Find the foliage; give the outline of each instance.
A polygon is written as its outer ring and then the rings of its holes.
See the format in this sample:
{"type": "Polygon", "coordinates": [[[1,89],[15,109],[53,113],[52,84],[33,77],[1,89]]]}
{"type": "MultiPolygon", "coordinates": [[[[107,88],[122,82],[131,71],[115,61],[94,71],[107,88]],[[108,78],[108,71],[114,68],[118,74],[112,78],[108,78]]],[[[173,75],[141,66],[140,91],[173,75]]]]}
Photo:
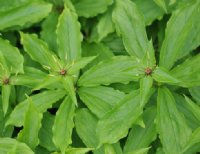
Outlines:
{"type": "Polygon", "coordinates": [[[200,0],[194,0],[75,0],[0,0],[0,83],[1,87],[0,104],[0,154],[83,154],[87,153],[100,154],[194,154],[200,151],[200,38],[200,0]]]}

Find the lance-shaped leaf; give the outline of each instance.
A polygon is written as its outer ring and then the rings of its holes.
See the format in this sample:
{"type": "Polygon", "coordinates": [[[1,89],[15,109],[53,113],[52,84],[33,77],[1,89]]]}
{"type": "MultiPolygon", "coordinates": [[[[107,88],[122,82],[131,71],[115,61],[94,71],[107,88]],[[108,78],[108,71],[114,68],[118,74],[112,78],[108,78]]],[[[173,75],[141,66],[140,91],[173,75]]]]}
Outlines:
{"type": "Polygon", "coordinates": [[[29,2],[25,4],[20,5],[4,11],[0,13],[0,17],[1,21],[0,26],[0,30],[5,30],[3,29],[9,28],[15,26],[21,27],[25,25],[35,23],[39,21],[45,17],[50,13],[52,6],[50,3],[48,3],[41,1],[36,1],[32,2],[29,2]]]}
{"type": "Polygon", "coordinates": [[[143,108],[140,104],[140,98],[139,91],[134,91],[130,93],[130,94],[123,98],[115,108],[109,112],[102,118],[100,120],[98,123],[97,128],[97,133],[100,140],[100,145],[104,143],[115,143],[120,139],[126,136],[128,132],[128,130],[132,125],[138,118],[141,115],[143,108]]]}
{"type": "Polygon", "coordinates": [[[75,118],[75,122],[76,130],[79,136],[83,142],[86,146],[91,148],[95,148],[97,147],[99,142],[96,132],[96,127],[98,120],[88,109],[80,109],[76,114],[75,118]]]}
{"type": "Polygon", "coordinates": [[[147,36],[145,30],[145,23],[142,15],[135,4],[129,0],[125,0],[121,1],[122,0],[117,0],[116,2],[116,6],[114,10],[113,17],[113,21],[114,21],[117,32],[122,36],[123,42],[126,49],[129,54],[132,55],[136,56],[141,59],[147,51],[148,47],[148,41],[147,36]]]}
{"type": "Polygon", "coordinates": [[[135,57],[119,56],[117,56],[99,63],[91,68],[82,75],[79,80],[78,83],[79,86],[95,86],[103,84],[106,85],[113,83],[118,82],[122,83],[136,80],[138,79],[140,74],[142,74],[141,70],[138,68],[140,68],[140,64],[139,63],[135,57]]]}
{"type": "Polygon", "coordinates": [[[200,106],[194,103],[189,97],[185,96],[185,97],[187,104],[188,108],[199,121],[200,121],[200,106]]]}
{"type": "Polygon", "coordinates": [[[158,100],[157,98],[158,104],[158,129],[164,152],[167,153],[177,154],[181,153],[181,152],[188,142],[191,134],[191,130],[186,123],[185,119],[181,112],[178,111],[176,107],[176,103],[173,96],[170,91],[167,88],[163,87],[165,88],[160,88],[158,92],[158,100]]]}
{"type": "Polygon", "coordinates": [[[48,75],[48,76],[44,78],[44,80],[35,87],[33,88],[33,92],[35,90],[39,90],[43,88],[45,88],[50,85],[52,84],[56,84],[61,80],[61,76],[52,76],[48,75]]]}
{"type": "Polygon", "coordinates": [[[140,105],[142,105],[142,106],[147,103],[149,98],[153,93],[154,91],[152,87],[153,85],[153,78],[149,76],[145,76],[147,77],[143,77],[140,81],[140,105]]]}
{"type": "Polygon", "coordinates": [[[59,19],[56,32],[57,34],[58,52],[60,58],[65,62],[74,60],[81,57],[81,46],[82,36],[80,30],[80,25],[78,22],[77,15],[72,11],[65,5],[64,11],[62,13],[59,18],[59,19]]]}
{"type": "Polygon", "coordinates": [[[93,61],[96,57],[97,56],[92,56],[90,57],[84,57],[80,59],[73,62],[72,62],[71,66],[67,72],[69,74],[73,75],[77,73],[79,73],[77,72],[81,70],[80,69],[84,68],[86,65],[93,61]]]}
{"type": "Polygon", "coordinates": [[[146,111],[145,109],[143,116],[145,126],[143,129],[142,127],[137,125],[133,125],[133,126],[130,132],[125,145],[124,149],[124,153],[129,153],[129,152],[137,150],[148,147],[151,142],[156,139],[156,134],[157,134],[155,121],[156,115],[156,108],[154,107],[150,108],[149,107],[146,111]]]}
{"type": "Polygon", "coordinates": [[[109,11],[107,11],[100,17],[98,22],[94,27],[91,34],[91,38],[92,42],[94,40],[95,42],[99,42],[109,34],[115,31],[114,25],[112,19],[112,11],[113,11],[112,7],[107,10],[109,11]]]}
{"type": "Polygon", "coordinates": [[[193,87],[189,89],[189,91],[195,101],[200,105],[200,95],[199,90],[200,92],[200,86],[196,86],[198,87],[193,87]]]}
{"type": "MultiPolygon", "coordinates": [[[[96,128],[98,120],[88,109],[81,109],[76,113],[75,122],[76,130],[79,136],[84,143],[87,147],[95,148],[98,146],[99,140],[96,133],[96,128]]],[[[106,144],[103,146],[93,151],[94,154],[106,154],[110,152],[114,153],[115,154],[122,154],[122,151],[119,142],[115,144],[106,144]]]]}
{"type": "MultiPolygon", "coordinates": [[[[195,113],[191,107],[188,102],[187,103],[185,99],[182,95],[175,93],[173,93],[173,95],[176,101],[177,107],[178,110],[184,114],[186,121],[189,127],[193,129],[191,130],[194,130],[199,127],[200,121],[200,119],[197,117],[199,117],[197,113],[195,113]]],[[[196,109],[197,111],[198,113],[198,108],[196,109]]]]}
{"type": "Polygon", "coordinates": [[[182,153],[186,154],[191,153],[196,153],[198,151],[199,153],[200,147],[199,149],[200,141],[200,128],[199,128],[195,130],[192,134],[189,141],[188,142],[187,146],[185,147],[182,153]]]}
{"type": "Polygon", "coordinates": [[[181,82],[178,77],[177,79],[176,76],[175,76],[170,72],[166,70],[167,69],[161,67],[157,67],[153,72],[152,76],[154,80],[161,83],[176,84],[181,83],[181,82]]]}
{"type": "MultiPolygon", "coordinates": [[[[53,105],[52,104],[61,99],[67,93],[63,90],[48,90],[50,91],[45,91],[35,95],[31,96],[30,98],[35,106],[39,112],[44,112],[49,108],[53,105]]],[[[6,124],[9,125],[22,126],[24,124],[25,114],[28,108],[28,99],[25,100],[17,105],[10,115],[10,116],[6,124]]]]}
{"type": "Polygon", "coordinates": [[[8,153],[15,154],[34,154],[34,152],[25,144],[18,141],[14,139],[8,138],[0,138],[0,153],[3,154],[10,154],[8,153]]]}
{"type": "Polygon", "coordinates": [[[21,35],[21,42],[23,45],[25,50],[30,56],[33,60],[39,62],[43,67],[48,69],[50,70],[52,69],[57,71],[59,70],[58,63],[59,63],[57,58],[48,48],[47,44],[36,36],[35,34],[30,34],[20,33],[21,35]]]}
{"type": "Polygon", "coordinates": [[[100,118],[104,116],[105,114],[113,109],[118,104],[120,100],[122,100],[125,95],[124,93],[118,90],[114,90],[113,88],[109,87],[97,86],[99,87],[82,87],[78,89],[78,93],[80,97],[80,98],[83,102],[90,110],[92,112],[98,117],[100,118]]]}
{"type": "Polygon", "coordinates": [[[73,77],[69,76],[65,76],[67,77],[62,78],[62,82],[64,87],[69,94],[69,95],[74,103],[77,105],[76,90],[74,86],[74,84],[73,77]]]}
{"type": "Polygon", "coordinates": [[[103,0],[94,2],[93,0],[82,0],[80,1],[75,1],[74,6],[78,15],[80,16],[87,17],[92,17],[97,15],[98,14],[105,12],[107,9],[107,7],[113,3],[113,0],[103,0]]]}
{"type": "Polygon", "coordinates": [[[53,135],[52,129],[55,117],[56,116],[51,115],[49,112],[45,112],[47,113],[44,113],[42,121],[42,126],[39,133],[39,142],[40,146],[44,147],[45,148],[50,151],[55,151],[57,150],[54,144],[52,139],[53,135]]]}
{"type": "Polygon", "coordinates": [[[198,55],[186,60],[182,64],[175,67],[170,73],[175,77],[181,80],[182,82],[181,81],[181,86],[189,87],[200,86],[200,67],[199,63],[200,59],[200,54],[198,54],[198,55]]]}
{"type": "Polygon", "coordinates": [[[144,16],[145,24],[147,25],[151,25],[153,21],[157,19],[161,19],[164,14],[164,11],[158,6],[157,6],[153,0],[142,0],[144,1],[138,0],[133,0],[133,1],[138,7],[140,9],[144,16]]]}
{"type": "Polygon", "coordinates": [[[53,141],[57,148],[63,153],[65,153],[65,151],[68,146],[68,145],[72,143],[72,138],[71,140],[72,131],[74,126],[73,117],[74,119],[75,105],[74,103],[69,96],[67,96],[64,100],[56,113],[56,115],[54,123],[52,130],[53,130],[53,141]]]}
{"type": "Polygon", "coordinates": [[[3,85],[2,88],[2,92],[1,90],[2,94],[2,106],[4,114],[4,116],[7,112],[9,105],[10,96],[11,92],[11,85],[3,85]]]}
{"type": "Polygon", "coordinates": [[[185,56],[191,51],[197,47],[200,43],[200,28],[199,24],[200,24],[199,12],[200,2],[198,1],[194,1],[189,5],[182,7],[173,13],[168,23],[166,31],[166,35],[164,41],[162,45],[160,57],[160,66],[170,69],[177,60],[185,56]]]}
{"type": "Polygon", "coordinates": [[[45,78],[49,75],[44,72],[38,69],[31,67],[24,67],[24,70],[25,74],[15,75],[17,76],[11,76],[10,79],[10,84],[13,85],[21,85],[26,86],[32,88],[36,88],[34,87],[42,83],[45,78]]]}
{"type": "Polygon", "coordinates": [[[23,70],[23,65],[24,59],[22,55],[21,55],[19,50],[15,47],[14,47],[6,40],[4,40],[0,38],[0,52],[3,57],[4,58],[7,65],[8,69],[10,73],[21,73],[25,72],[23,70]]]}
{"type": "Polygon", "coordinates": [[[30,99],[28,105],[29,103],[28,109],[25,114],[25,118],[23,128],[19,133],[17,139],[22,142],[26,143],[30,148],[34,150],[35,148],[39,143],[39,139],[38,137],[39,131],[41,127],[42,113],[39,112],[34,104],[32,103],[30,98],[27,99],[30,99]]]}
{"type": "Polygon", "coordinates": [[[58,50],[56,39],[56,34],[55,30],[58,22],[59,14],[58,12],[51,12],[49,15],[44,21],[41,26],[42,29],[40,33],[42,39],[46,42],[47,42],[47,43],[49,47],[52,51],[57,52],[58,50]]]}

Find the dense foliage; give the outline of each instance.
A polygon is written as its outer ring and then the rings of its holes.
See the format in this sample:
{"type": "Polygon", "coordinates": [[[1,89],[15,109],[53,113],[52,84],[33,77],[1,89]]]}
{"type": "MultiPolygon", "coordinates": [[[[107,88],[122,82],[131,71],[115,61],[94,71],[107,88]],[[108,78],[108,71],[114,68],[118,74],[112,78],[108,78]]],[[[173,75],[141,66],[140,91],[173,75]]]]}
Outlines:
{"type": "Polygon", "coordinates": [[[83,154],[88,153],[101,154],[194,154],[200,151],[200,44],[200,0],[195,0],[0,0],[0,81],[1,85],[0,106],[0,154],[83,154]]]}

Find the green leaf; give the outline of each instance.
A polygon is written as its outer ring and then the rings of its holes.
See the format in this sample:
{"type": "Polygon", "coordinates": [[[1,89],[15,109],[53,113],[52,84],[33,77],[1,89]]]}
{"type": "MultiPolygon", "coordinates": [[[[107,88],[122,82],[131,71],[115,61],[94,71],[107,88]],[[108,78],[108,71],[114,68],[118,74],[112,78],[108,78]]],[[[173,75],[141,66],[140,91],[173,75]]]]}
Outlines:
{"type": "Polygon", "coordinates": [[[70,148],[66,150],[65,154],[85,154],[92,150],[91,148],[70,148]]]}
{"type": "Polygon", "coordinates": [[[150,148],[149,147],[147,148],[143,148],[126,153],[128,154],[147,154],[150,148]]]}
{"type": "Polygon", "coordinates": [[[145,76],[147,77],[143,77],[140,81],[140,105],[142,106],[148,102],[149,98],[152,94],[154,91],[152,87],[153,85],[153,78],[149,76],[145,76]]]}
{"type": "Polygon", "coordinates": [[[186,101],[188,105],[189,110],[193,113],[196,118],[200,121],[200,106],[194,103],[189,97],[185,96],[186,101]]]}
{"type": "Polygon", "coordinates": [[[160,66],[170,69],[176,61],[185,56],[191,51],[198,47],[200,43],[200,29],[199,22],[200,24],[199,12],[200,2],[198,1],[194,1],[194,2],[181,8],[174,12],[173,13],[167,25],[167,28],[165,33],[166,35],[164,41],[162,45],[160,57],[160,66]]]}
{"type": "Polygon", "coordinates": [[[35,148],[39,143],[39,139],[38,137],[39,131],[41,127],[41,121],[43,116],[42,113],[39,112],[34,104],[32,103],[30,98],[27,99],[30,99],[28,105],[29,103],[28,109],[25,114],[25,118],[23,128],[19,133],[17,139],[22,142],[26,143],[30,148],[34,150],[35,148]]]}
{"type": "Polygon", "coordinates": [[[58,59],[48,48],[47,44],[36,36],[35,34],[28,34],[20,33],[21,37],[21,42],[23,45],[26,52],[30,55],[33,60],[39,62],[43,67],[48,69],[50,70],[52,69],[57,71],[59,70],[58,59]]]}
{"type": "MultiPolygon", "coordinates": [[[[181,78],[176,78],[176,76],[174,76],[174,74],[168,71],[164,68],[160,67],[157,67],[153,72],[152,76],[155,81],[162,83],[166,83],[175,85],[181,83],[181,81],[179,79],[181,78]]],[[[179,85],[182,86],[181,84],[179,85]]]]}
{"type": "Polygon", "coordinates": [[[45,148],[50,151],[55,151],[57,150],[54,144],[52,139],[53,135],[52,129],[54,121],[54,119],[55,119],[53,115],[52,116],[49,112],[45,112],[47,113],[44,113],[42,121],[42,126],[39,133],[39,142],[40,146],[41,146],[45,148]]]}
{"type": "Polygon", "coordinates": [[[94,40],[95,42],[99,42],[109,34],[115,31],[114,25],[112,19],[112,8],[109,8],[108,11],[107,11],[100,17],[98,22],[94,27],[92,31],[91,38],[89,38],[93,41],[94,40]]]}
{"type": "MultiPolygon", "coordinates": [[[[35,106],[39,112],[44,112],[49,108],[53,105],[52,104],[61,99],[67,93],[63,90],[48,90],[32,96],[30,98],[35,106]]],[[[23,101],[16,106],[10,115],[10,116],[6,124],[7,125],[14,125],[19,127],[23,125],[24,124],[25,114],[28,109],[28,99],[27,99],[23,101]]]]}
{"type": "Polygon", "coordinates": [[[169,12],[167,10],[167,5],[165,1],[166,0],[153,0],[156,4],[162,8],[165,12],[165,13],[169,12]]]}
{"type": "Polygon", "coordinates": [[[55,30],[58,22],[59,14],[60,13],[55,12],[51,12],[49,15],[44,21],[41,26],[42,30],[40,33],[42,39],[46,42],[47,42],[47,43],[49,47],[52,51],[57,52],[58,48],[56,40],[56,34],[55,30]]]}
{"type": "Polygon", "coordinates": [[[68,145],[72,143],[71,137],[74,124],[73,120],[75,112],[75,105],[69,96],[67,96],[64,100],[56,113],[56,115],[54,123],[52,130],[53,130],[53,141],[57,148],[61,150],[62,154],[66,152],[65,151],[68,146],[68,145]]]}
{"type": "Polygon", "coordinates": [[[114,90],[113,88],[107,87],[99,86],[97,87],[82,87],[78,89],[78,93],[80,97],[80,98],[83,102],[90,110],[92,112],[98,117],[100,118],[110,111],[115,107],[116,107],[120,100],[121,101],[125,96],[126,95],[122,92],[118,90],[114,90]]]}
{"type": "Polygon", "coordinates": [[[5,10],[2,12],[0,12],[0,17],[1,21],[0,26],[0,30],[4,30],[4,29],[13,27],[14,26],[22,27],[25,26],[35,23],[39,21],[45,17],[50,13],[52,6],[50,3],[48,3],[41,1],[35,1],[31,2],[28,2],[28,3],[17,6],[10,9],[5,10]]]}
{"type": "Polygon", "coordinates": [[[114,56],[113,52],[105,45],[102,43],[90,43],[84,42],[82,46],[82,52],[83,50],[82,54],[83,53],[82,55],[83,57],[96,56],[96,58],[84,68],[84,71],[87,70],[93,66],[104,60],[110,59],[110,58],[114,56]]]}
{"type": "Polygon", "coordinates": [[[193,87],[189,89],[189,91],[195,101],[200,105],[200,95],[199,90],[200,92],[200,86],[196,87],[193,87]]]}
{"type": "Polygon", "coordinates": [[[163,17],[164,13],[164,12],[160,7],[156,5],[154,1],[150,0],[133,0],[133,1],[141,11],[143,13],[146,26],[147,25],[151,25],[153,21],[155,21],[157,19],[161,19],[163,17]]]}
{"type": "Polygon", "coordinates": [[[69,94],[69,95],[71,98],[74,104],[75,103],[77,105],[78,105],[77,102],[76,94],[76,90],[74,86],[74,84],[73,77],[69,76],[65,76],[67,77],[62,78],[62,82],[64,87],[69,94]]]}
{"type": "Polygon", "coordinates": [[[198,116],[195,115],[195,111],[194,113],[190,106],[186,101],[184,97],[183,96],[179,94],[173,93],[173,95],[176,101],[177,107],[178,110],[182,113],[183,113],[186,119],[186,121],[189,127],[193,129],[191,130],[194,130],[198,128],[200,123],[200,119],[199,121],[198,116]]]}
{"type": "MultiPolygon", "coordinates": [[[[184,148],[183,153],[185,154],[189,153],[188,151],[190,150],[194,150],[191,148],[194,148],[195,145],[199,143],[200,143],[200,128],[199,128],[195,130],[192,134],[189,141],[188,142],[187,146],[184,148]]],[[[189,152],[191,153],[193,153],[197,152],[197,151],[193,151],[193,152],[189,152]]],[[[198,145],[198,153],[199,151],[199,147],[198,145]]]]}
{"type": "Polygon", "coordinates": [[[117,82],[121,83],[126,82],[137,80],[138,80],[139,76],[139,74],[143,74],[142,73],[139,68],[141,66],[135,57],[120,56],[116,56],[108,60],[103,61],[96,65],[91,68],[82,75],[79,80],[78,83],[79,86],[85,86],[90,87],[88,86],[93,86],[102,85],[100,84],[106,85],[117,82]]]}
{"type": "Polygon", "coordinates": [[[23,70],[23,65],[24,59],[22,55],[21,55],[19,50],[15,47],[11,45],[9,41],[5,40],[4,40],[0,38],[0,50],[1,48],[0,52],[3,56],[6,62],[8,69],[10,73],[21,73],[25,72],[23,70]]]}
{"type": "Polygon", "coordinates": [[[114,21],[117,32],[117,33],[121,35],[123,40],[124,45],[127,51],[130,55],[136,56],[141,59],[145,54],[148,50],[148,39],[145,30],[145,23],[142,15],[135,4],[129,0],[125,0],[121,1],[122,0],[117,0],[116,2],[116,6],[113,13],[113,21],[114,21]]]}
{"type": "Polygon", "coordinates": [[[187,125],[184,116],[178,111],[176,107],[176,103],[173,96],[170,91],[166,88],[160,88],[158,92],[158,129],[164,152],[167,153],[175,154],[179,154],[183,153],[181,152],[188,142],[191,134],[191,130],[187,125]]]}
{"type": "Polygon", "coordinates": [[[84,57],[80,59],[73,62],[72,65],[67,72],[69,72],[67,73],[73,75],[79,72],[81,68],[82,69],[83,68],[88,64],[93,61],[96,57],[97,56],[93,56],[89,57],[84,57]]]}
{"type": "Polygon", "coordinates": [[[24,154],[22,153],[27,154],[34,154],[34,152],[25,144],[17,141],[17,140],[9,138],[0,138],[0,153],[3,154],[24,154]]]}
{"type": "Polygon", "coordinates": [[[17,76],[11,76],[10,79],[10,84],[13,85],[21,85],[26,86],[32,88],[34,88],[43,82],[43,81],[47,76],[47,74],[42,71],[37,69],[33,67],[24,67],[24,70],[25,74],[15,75],[17,76]]]}
{"type": "Polygon", "coordinates": [[[2,88],[2,92],[1,90],[2,96],[2,106],[4,114],[5,116],[9,107],[9,103],[10,105],[9,101],[11,92],[11,85],[3,85],[2,88]]]}
{"type": "Polygon", "coordinates": [[[151,143],[153,141],[156,139],[157,132],[156,127],[155,121],[156,115],[156,108],[154,107],[152,107],[145,110],[143,116],[145,127],[143,128],[137,125],[133,125],[133,126],[130,132],[125,145],[124,149],[124,153],[129,153],[132,151],[133,151],[148,147],[151,143]]]}
{"type": "Polygon", "coordinates": [[[100,141],[100,145],[104,143],[115,143],[120,139],[124,137],[128,134],[128,130],[132,125],[138,118],[141,115],[143,108],[144,107],[140,106],[140,98],[139,91],[134,91],[122,99],[116,107],[105,115],[104,117],[99,120],[97,127],[97,133],[99,137],[100,141]]]}
{"type": "Polygon", "coordinates": [[[200,59],[200,54],[197,55],[191,58],[186,60],[181,64],[177,66],[173,69],[172,69],[170,73],[175,77],[182,81],[180,85],[185,87],[189,87],[200,86],[200,67],[199,63],[200,59]]]}
{"type": "Polygon", "coordinates": [[[61,80],[61,76],[52,76],[48,75],[48,76],[44,78],[44,80],[35,87],[33,88],[33,92],[35,90],[39,90],[43,88],[45,88],[50,85],[58,82],[61,80]]]}
{"type": "Polygon", "coordinates": [[[96,127],[98,120],[88,109],[80,109],[76,114],[75,118],[75,122],[76,130],[79,136],[83,142],[86,146],[92,148],[96,148],[98,145],[99,141],[95,129],[96,131],[96,127]]]}
{"type": "Polygon", "coordinates": [[[87,17],[93,17],[97,15],[98,14],[105,12],[107,9],[107,7],[113,3],[113,0],[102,0],[94,2],[93,0],[83,0],[79,1],[76,1],[74,4],[74,6],[78,15],[81,16],[89,18],[87,17]]]}
{"type": "Polygon", "coordinates": [[[59,18],[59,19],[56,31],[57,36],[58,50],[59,57],[65,62],[69,62],[78,58],[80,58],[81,54],[81,46],[82,36],[80,32],[80,24],[79,24],[77,19],[77,15],[72,11],[65,5],[64,11],[62,13],[59,18]]]}

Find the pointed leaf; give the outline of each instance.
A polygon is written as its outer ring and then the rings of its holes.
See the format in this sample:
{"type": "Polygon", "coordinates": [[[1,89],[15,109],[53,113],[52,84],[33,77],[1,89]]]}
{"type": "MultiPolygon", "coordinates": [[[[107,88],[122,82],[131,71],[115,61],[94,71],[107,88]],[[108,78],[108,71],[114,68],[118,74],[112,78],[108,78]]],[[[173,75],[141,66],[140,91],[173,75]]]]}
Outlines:
{"type": "Polygon", "coordinates": [[[38,62],[44,67],[49,69],[49,70],[53,69],[54,70],[59,70],[58,64],[58,60],[56,56],[49,50],[47,44],[36,36],[35,34],[28,34],[20,33],[21,37],[21,42],[23,45],[25,50],[30,56],[33,60],[38,62]]]}
{"type": "Polygon", "coordinates": [[[5,116],[9,107],[9,102],[11,91],[11,85],[3,85],[2,88],[2,92],[1,90],[2,94],[2,106],[4,114],[5,116]]]}
{"type": "Polygon", "coordinates": [[[61,150],[62,153],[64,153],[69,144],[73,143],[72,142],[71,136],[72,134],[72,130],[74,126],[74,122],[73,121],[75,109],[75,105],[69,96],[67,96],[64,100],[56,113],[56,115],[54,123],[52,130],[53,130],[53,141],[57,148],[61,150]]]}
{"type": "Polygon", "coordinates": [[[200,3],[199,1],[195,1],[190,4],[185,6],[186,7],[182,7],[173,13],[167,25],[167,28],[165,33],[166,35],[164,41],[162,45],[160,57],[160,66],[170,69],[176,61],[185,56],[191,51],[198,47],[200,43],[200,28],[199,23],[200,25],[199,11],[200,3]]]}
{"type": "Polygon", "coordinates": [[[99,63],[91,68],[83,74],[80,78],[78,82],[79,86],[95,86],[103,84],[106,85],[117,82],[124,83],[122,82],[127,82],[136,80],[139,78],[139,74],[142,74],[139,68],[141,66],[140,65],[136,59],[135,57],[119,56],[117,56],[99,63]]]}
{"type": "Polygon", "coordinates": [[[96,131],[96,127],[98,120],[88,109],[80,109],[76,114],[75,118],[75,122],[76,130],[79,136],[83,142],[86,146],[92,148],[96,148],[98,146],[98,142],[99,142],[95,129],[96,131]]]}
{"type": "Polygon", "coordinates": [[[113,3],[113,0],[102,0],[94,2],[93,0],[83,0],[79,1],[76,1],[74,4],[74,6],[78,15],[80,16],[87,17],[92,17],[97,15],[98,14],[102,13],[106,11],[107,7],[113,3]]]}
{"type": "Polygon", "coordinates": [[[54,144],[52,139],[53,135],[52,129],[55,117],[56,116],[51,115],[49,112],[45,112],[47,113],[44,113],[42,121],[42,126],[39,132],[39,142],[40,146],[41,146],[50,151],[55,151],[57,150],[54,144]]]}
{"type": "Polygon", "coordinates": [[[98,117],[100,118],[104,116],[107,112],[111,111],[114,107],[116,107],[120,100],[121,101],[125,96],[126,95],[122,92],[109,87],[97,86],[99,87],[82,87],[78,89],[78,93],[80,97],[80,98],[83,102],[90,110],[92,112],[98,117]]]}
{"type": "Polygon", "coordinates": [[[133,0],[133,1],[138,7],[140,9],[144,16],[145,24],[147,25],[151,25],[153,21],[157,19],[161,19],[164,14],[164,11],[158,6],[157,6],[153,0],[133,0]]]}
{"type": "Polygon", "coordinates": [[[92,57],[84,57],[76,61],[74,61],[71,67],[67,72],[72,75],[75,74],[79,71],[80,71],[80,69],[84,68],[86,65],[93,61],[96,57],[94,56],[90,56],[92,57]]]}
{"type": "Polygon", "coordinates": [[[175,77],[181,80],[182,81],[181,84],[182,85],[186,87],[189,87],[200,86],[200,67],[199,63],[200,59],[200,54],[197,55],[189,59],[185,60],[182,64],[175,67],[170,73],[175,77]]]}
{"type": "Polygon", "coordinates": [[[25,144],[18,141],[14,139],[8,138],[0,138],[0,153],[3,154],[7,154],[11,151],[14,152],[10,154],[24,154],[22,153],[29,154],[34,154],[34,152],[25,144]]]}
{"type": "Polygon", "coordinates": [[[77,15],[72,11],[65,5],[64,11],[62,13],[59,18],[59,19],[56,32],[57,34],[57,41],[59,50],[58,51],[59,56],[64,62],[68,61],[69,62],[78,58],[80,58],[81,54],[81,46],[82,36],[80,32],[80,24],[79,24],[77,19],[77,15]]]}
{"type": "Polygon", "coordinates": [[[140,98],[139,91],[134,91],[122,99],[116,107],[105,115],[98,123],[97,128],[97,133],[99,137],[100,141],[100,145],[103,143],[115,143],[120,139],[126,136],[128,132],[128,130],[132,125],[138,118],[141,115],[143,108],[144,107],[140,106],[140,98]]]}
{"type": "Polygon", "coordinates": [[[130,132],[125,145],[124,149],[124,153],[131,153],[131,151],[133,151],[148,147],[151,143],[152,141],[156,139],[156,134],[157,134],[155,121],[154,121],[156,117],[156,108],[152,107],[145,110],[143,115],[145,126],[144,128],[140,127],[141,126],[133,125],[133,126],[130,132]]]}
{"type": "Polygon", "coordinates": [[[167,153],[176,154],[180,154],[181,152],[188,142],[191,134],[191,130],[186,123],[184,116],[177,110],[174,98],[170,91],[166,88],[160,88],[158,92],[158,129],[164,152],[167,153]]]}
{"type": "MultiPolygon", "coordinates": [[[[22,142],[26,143],[30,148],[34,150],[37,145],[39,144],[39,140],[38,137],[39,131],[41,127],[42,113],[38,112],[35,105],[29,100],[29,105],[28,109],[25,114],[25,117],[23,129],[19,132],[18,137],[17,139],[22,142]]],[[[27,98],[29,99],[31,98],[27,98]]]]}
{"type": "Polygon", "coordinates": [[[71,76],[67,76],[63,78],[62,77],[62,82],[64,87],[67,91],[69,94],[69,95],[74,103],[77,105],[76,90],[75,90],[73,78],[71,76]]]}
{"type": "Polygon", "coordinates": [[[65,154],[85,154],[92,150],[91,148],[70,148],[66,150],[65,154]]]}
{"type": "Polygon", "coordinates": [[[178,79],[180,78],[176,78],[176,76],[172,75],[172,73],[161,67],[157,67],[154,71],[152,75],[153,79],[158,82],[162,83],[175,84],[181,83],[182,82],[178,79]]]}
{"type": "Polygon", "coordinates": [[[50,13],[52,6],[50,3],[48,3],[41,1],[32,1],[25,4],[14,7],[10,9],[4,10],[4,11],[0,13],[0,20],[1,18],[0,26],[0,30],[1,30],[15,26],[20,26],[20,27],[29,25],[33,23],[35,23],[39,21],[45,17],[50,13]]]}
{"type": "Polygon", "coordinates": [[[149,76],[145,76],[147,77],[143,77],[140,81],[140,105],[142,106],[148,102],[148,100],[152,93],[153,91],[153,87],[152,89],[153,83],[153,78],[149,76]]]}
{"type": "Polygon", "coordinates": [[[200,105],[200,95],[199,90],[200,92],[200,86],[196,87],[193,87],[189,89],[189,91],[195,101],[200,105]]]}
{"type": "Polygon", "coordinates": [[[122,0],[117,0],[116,3],[116,8],[114,9],[113,18],[117,32],[122,36],[123,42],[125,47],[127,51],[130,55],[136,56],[141,59],[147,51],[148,49],[148,41],[147,36],[145,30],[145,23],[143,17],[141,13],[133,2],[129,0],[125,0],[121,1],[122,0]]]}
{"type": "Polygon", "coordinates": [[[9,41],[5,40],[4,40],[0,38],[0,50],[1,48],[0,52],[3,56],[6,62],[8,69],[10,73],[21,73],[25,72],[23,70],[23,64],[24,60],[22,55],[21,55],[19,50],[15,47],[11,45],[9,41]]]}
{"type": "MultiPolygon", "coordinates": [[[[35,106],[39,112],[44,112],[49,108],[53,105],[52,104],[61,99],[67,93],[63,90],[48,90],[50,91],[45,91],[35,95],[31,96],[30,98],[35,106]]],[[[28,99],[25,100],[17,105],[10,115],[10,116],[6,124],[9,125],[14,125],[19,127],[23,125],[24,124],[25,114],[28,109],[28,99]]]]}

